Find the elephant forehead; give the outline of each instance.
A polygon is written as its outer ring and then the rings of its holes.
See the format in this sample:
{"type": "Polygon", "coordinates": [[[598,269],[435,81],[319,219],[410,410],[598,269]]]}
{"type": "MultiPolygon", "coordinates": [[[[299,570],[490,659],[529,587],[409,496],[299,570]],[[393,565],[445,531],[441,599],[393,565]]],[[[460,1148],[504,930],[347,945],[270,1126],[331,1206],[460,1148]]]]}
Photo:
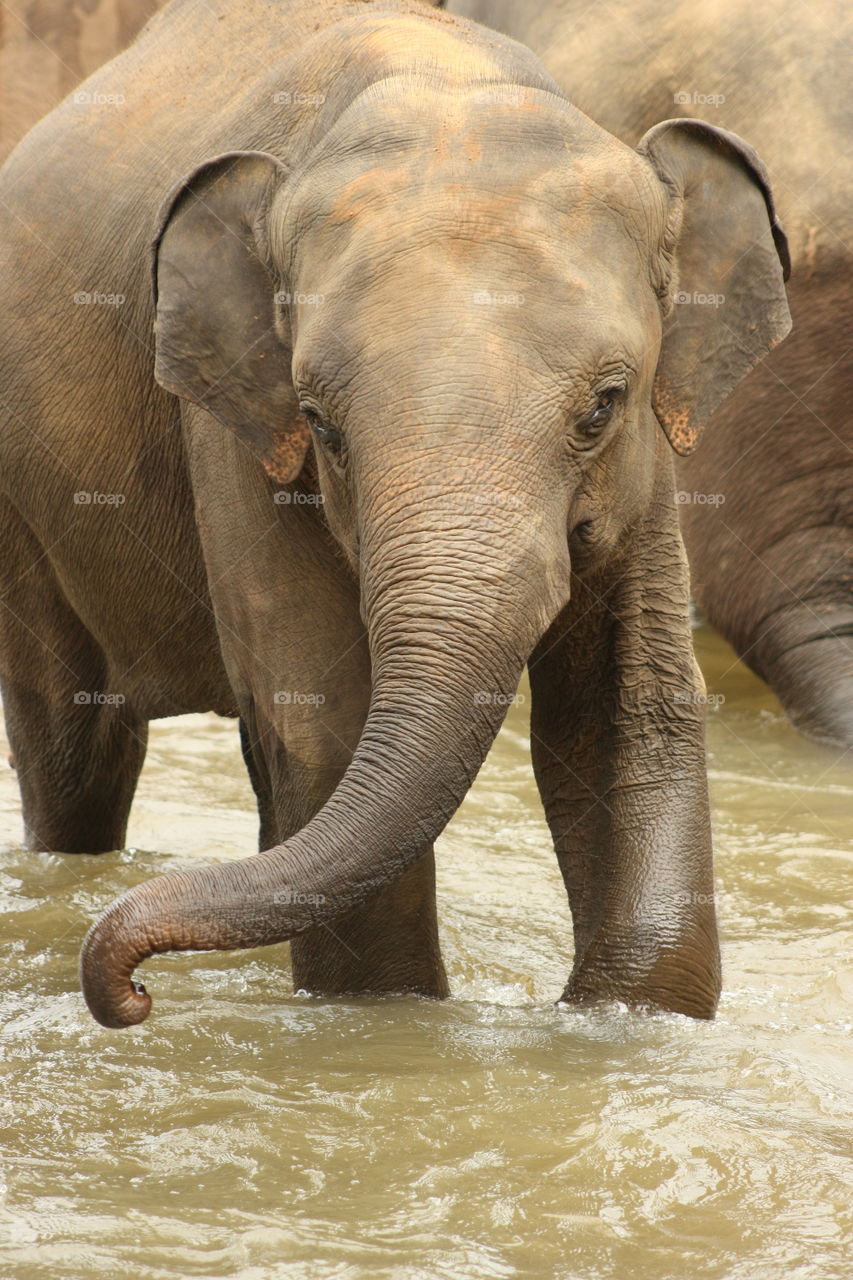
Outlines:
{"type": "MultiPolygon", "coordinates": [[[[446,333],[448,324],[458,336],[490,332],[548,348],[581,340],[581,335],[620,325],[644,324],[659,309],[649,273],[639,261],[634,243],[621,227],[597,228],[592,237],[575,239],[534,237],[506,239],[483,234],[477,225],[465,227],[444,218],[404,244],[387,237],[384,242],[357,235],[337,261],[330,260],[318,283],[309,286],[330,300],[326,320],[340,307],[344,314],[335,323],[356,325],[373,317],[394,317],[394,329],[408,328],[446,333]]],[[[310,283],[316,278],[313,269],[305,279],[310,283]]]]}
{"type": "Polygon", "coordinates": [[[575,382],[582,388],[605,367],[643,372],[658,313],[657,300],[649,283],[638,300],[628,299],[624,274],[584,260],[582,254],[564,254],[547,275],[509,252],[496,253],[491,245],[468,262],[448,252],[446,235],[422,243],[416,251],[371,260],[357,240],[343,259],[310,278],[324,305],[302,308],[297,323],[294,367],[315,373],[320,383],[335,386],[342,368],[351,380],[356,369],[360,394],[365,395],[373,379],[377,388],[393,387],[393,397],[435,403],[438,366],[441,384],[452,398],[468,387],[473,402],[493,394],[505,400],[508,377],[514,385],[530,384],[539,396],[558,393],[575,382]]]}
{"type": "Polygon", "coordinates": [[[624,241],[645,257],[660,242],[661,213],[631,172],[625,172],[606,157],[574,157],[569,161],[558,155],[541,164],[479,162],[460,169],[446,165],[432,167],[428,158],[416,156],[390,163],[378,160],[335,181],[313,185],[305,183],[289,210],[310,241],[322,241],[324,254],[336,256],[358,241],[358,252],[369,255],[407,249],[436,236],[444,237],[448,256],[465,260],[493,247],[504,253],[513,245],[538,260],[538,266],[549,274],[566,255],[567,244],[586,242],[596,258],[611,254],[624,241]]]}

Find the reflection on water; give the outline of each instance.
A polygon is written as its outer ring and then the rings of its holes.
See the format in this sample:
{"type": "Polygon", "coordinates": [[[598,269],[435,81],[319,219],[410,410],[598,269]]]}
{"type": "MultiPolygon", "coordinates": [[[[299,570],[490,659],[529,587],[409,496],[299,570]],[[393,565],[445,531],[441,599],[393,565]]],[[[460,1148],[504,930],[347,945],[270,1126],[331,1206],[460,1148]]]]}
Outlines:
{"type": "Polygon", "coordinates": [[[729,1280],[846,1280],[850,1276],[849,1041],[851,1027],[850,906],[852,770],[837,753],[809,744],[787,727],[773,698],[709,631],[696,634],[709,689],[725,699],[708,717],[726,989],[716,1023],[696,1024],[674,1015],[640,1018],[620,1009],[580,1015],[553,1006],[569,971],[569,914],[529,767],[525,705],[516,706],[477,784],[438,847],[442,929],[454,998],[443,1004],[406,1000],[320,1001],[292,995],[284,946],[254,953],[162,957],[148,963],[156,1013],[144,1027],[117,1034],[94,1025],[75,986],[77,949],[88,924],[117,893],[157,872],[253,851],[257,825],[233,725],[200,715],[156,724],[130,830],[133,850],[96,859],[22,854],[14,774],[0,775],[0,899],[2,1103],[0,1274],[22,1280],[50,1277],[237,1277],[241,1280],[325,1280],[544,1277],[569,1280],[725,1277],[729,1280]]]}

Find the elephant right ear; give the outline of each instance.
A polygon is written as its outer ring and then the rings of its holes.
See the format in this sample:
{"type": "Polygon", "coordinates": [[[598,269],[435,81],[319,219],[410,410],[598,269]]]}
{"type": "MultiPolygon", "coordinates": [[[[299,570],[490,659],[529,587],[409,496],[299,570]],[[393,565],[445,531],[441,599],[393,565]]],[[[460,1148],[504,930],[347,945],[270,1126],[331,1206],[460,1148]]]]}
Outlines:
{"type": "Polygon", "coordinates": [[[301,470],[310,439],[291,385],[290,352],[275,327],[276,284],[269,268],[264,226],[271,202],[288,173],[272,155],[258,152],[235,152],[220,156],[196,168],[168,195],[160,211],[157,232],[152,245],[156,348],[155,379],[164,389],[207,410],[241,439],[278,483],[290,483],[301,470]]]}
{"type": "Polygon", "coordinates": [[[792,326],[784,286],[790,270],[787,240],[777,219],[767,171],[755,151],[738,136],[700,120],[681,118],[660,123],[647,132],[637,149],[653,166],[667,193],[669,209],[663,258],[671,263],[669,301],[674,304],[665,325],[652,402],[656,414],[674,450],[683,457],[694,450],[701,429],[735,385],[785,337],[792,326]],[[677,291],[672,295],[672,277],[677,277],[677,291]]]}

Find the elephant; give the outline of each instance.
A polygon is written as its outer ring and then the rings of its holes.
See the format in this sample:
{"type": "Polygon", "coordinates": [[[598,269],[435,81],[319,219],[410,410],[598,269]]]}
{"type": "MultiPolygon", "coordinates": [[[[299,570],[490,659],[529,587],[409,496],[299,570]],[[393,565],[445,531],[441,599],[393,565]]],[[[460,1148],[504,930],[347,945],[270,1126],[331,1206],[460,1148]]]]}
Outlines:
{"type": "Polygon", "coordinates": [[[82,80],[110,58],[126,47],[163,0],[86,0],[80,5],[71,0],[6,0],[0,9],[0,163],[40,117],[52,109],[82,80]]]}
{"type": "Polygon", "coordinates": [[[30,847],[85,854],[121,848],[150,720],[196,710],[236,717],[260,815],[260,852],[239,860],[158,876],[123,895],[93,924],[80,953],[83,993],[97,1022],[113,1029],[142,1022],[152,1002],[133,970],[157,952],[247,949],[291,939],[294,984],[318,995],[449,994],[437,934],[433,844],[472,785],[527,666],[531,688],[532,761],[571,907],[575,958],[562,999],[578,1007],[610,1001],[711,1019],[721,991],[700,676],[692,649],[687,569],[674,494],[673,449],[790,329],[784,283],[787,249],[762,161],[744,140],[696,121],[663,123],[633,152],[575,109],[527,48],[414,0],[175,1],[157,13],[134,44],[87,81],[87,104],[67,100],[30,133],[0,171],[2,279],[2,692],[30,847]],[[727,305],[676,329],[668,322],[677,275],[682,285],[723,289],[727,305]]]}
{"type": "MultiPolygon", "coordinates": [[[[853,747],[853,419],[850,414],[853,268],[849,167],[844,158],[853,125],[844,53],[853,38],[850,5],[816,0],[789,22],[769,0],[713,0],[700,6],[681,0],[615,0],[604,7],[573,0],[449,0],[448,10],[485,22],[531,46],[573,102],[601,125],[631,145],[658,122],[672,115],[698,116],[749,138],[767,163],[778,192],[779,213],[791,244],[793,269],[788,291],[794,329],[790,340],[755,367],[737,394],[717,411],[705,446],[676,464],[682,528],[697,605],[745,663],[773,689],[795,729],[820,742],[845,748],[853,747]]],[[[685,308],[697,302],[691,289],[681,295],[685,308]]]]}

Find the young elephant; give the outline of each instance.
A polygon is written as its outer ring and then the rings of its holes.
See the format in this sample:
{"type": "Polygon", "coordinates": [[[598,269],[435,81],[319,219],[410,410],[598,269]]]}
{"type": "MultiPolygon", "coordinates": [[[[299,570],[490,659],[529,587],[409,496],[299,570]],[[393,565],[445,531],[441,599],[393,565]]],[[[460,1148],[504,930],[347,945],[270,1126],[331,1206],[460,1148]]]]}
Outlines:
{"type": "MultiPolygon", "coordinates": [[[[771,685],[796,728],[818,741],[853,748],[853,428],[850,347],[853,340],[853,221],[845,156],[852,128],[847,50],[853,37],[853,10],[832,0],[811,0],[790,22],[772,0],[666,0],[613,0],[605,6],[568,0],[451,0],[447,6],[530,44],[575,103],[620,138],[631,142],[669,114],[699,115],[744,134],[758,147],[778,185],[780,213],[791,243],[793,270],[788,291],[795,326],[790,342],[757,368],[715,416],[704,447],[677,464],[681,519],[697,603],[746,663],[771,685]]],[[[684,290],[682,311],[696,309],[693,291],[684,290]]]]}
{"type": "Polygon", "coordinates": [[[203,709],[238,716],[262,818],[261,853],[239,862],[161,877],[126,894],[93,927],[82,949],[82,984],[94,1017],[112,1028],[142,1021],[151,1001],[131,974],[153,952],[254,947],[292,938],[297,985],[320,993],[448,991],[436,935],[432,844],[473,782],[527,662],[532,686],[534,763],[574,916],[575,956],[566,1001],[613,999],[710,1018],[720,991],[700,690],[688,626],[686,565],[678,530],[670,443],[695,430],[743,373],[787,332],[783,243],[760,160],[739,138],[687,121],[655,128],[635,154],[576,111],[525,48],[407,0],[173,3],[154,18],[135,45],[87,82],[94,99],[123,99],[81,111],[68,101],[30,134],[2,171],[3,333],[3,694],[32,846],[92,853],[121,845],[150,718],[203,709]],[[660,337],[677,287],[725,293],[727,303],[660,337]],[[148,247],[152,234],[156,332],[148,247]]]}

